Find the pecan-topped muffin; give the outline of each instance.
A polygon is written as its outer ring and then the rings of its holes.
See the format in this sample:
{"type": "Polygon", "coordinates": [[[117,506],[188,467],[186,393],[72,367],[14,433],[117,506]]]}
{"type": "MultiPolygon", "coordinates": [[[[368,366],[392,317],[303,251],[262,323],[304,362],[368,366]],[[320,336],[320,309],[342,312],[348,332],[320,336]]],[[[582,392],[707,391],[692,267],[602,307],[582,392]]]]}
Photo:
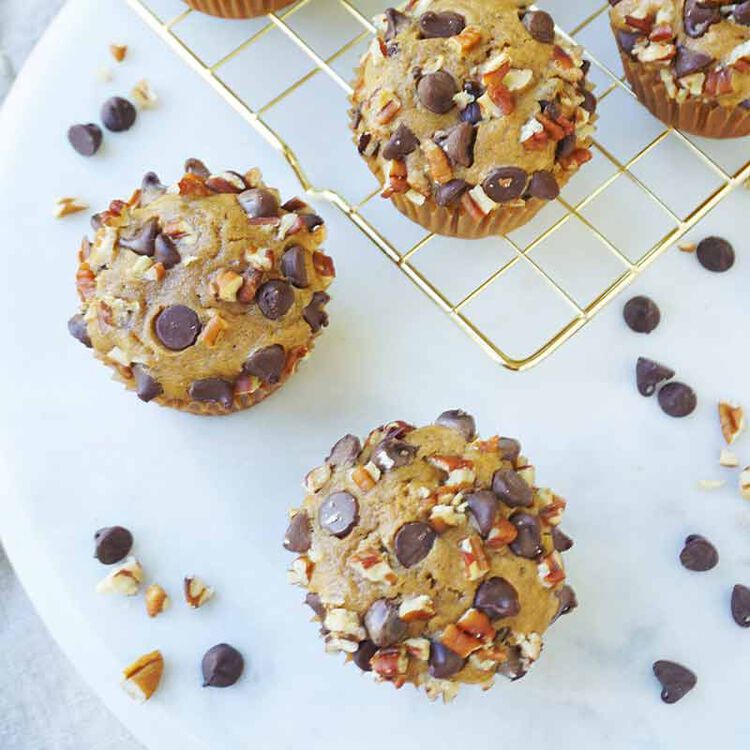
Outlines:
{"type": "Polygon", "coordinates": [[[383,186],[381,195],[416,222],[437,233],[472,238],[508,232],[529,220],[545,203],[557,197],[561,187],[591,155],[589,149],[596,103],[586,80],[587,66],[578,49],[567,46],[555,32],[553,20],[546,12],[525,10],[517,0],[421,0],[410,3],[404,13],[389,8],[378,20],[378,33],[359,65],[352,98],[355,144],[383,186]]]}
{"type": "Polygon", "coordinates": [[[721,138],[750,135],[750,2],[727,2],[707,0],[611,0],[610,18],[627,77],[639,99],[654,115],[668,125],[703,136],[721,138]]]}
{"type": "Polygon", "coordinates": [[[258,170],[212,174],[199,160],[189,159],[182,179],[167,188],[152,171],[128,201],[115,200],[92,220],[96,230],[93,242],[82,241],[76,280],[82,308],[67,324],[72,335],[87,346],[141,399],[201,414],[225,414],[252,406],[280,387],[312,348],[314,338],[329,321],[324,307],[330,298],[325,290],[335,276],[332,260],[319,248],[326,235],[323,220],[298,198],[280,204],[278,192],[262,184],[258,170]]]}
{"type": "Polygon", "coordinates": [[[325,462],[306,476],[307,495],[300,509],[293,511],[283,544],[286,549],[299,555],[291,566],[290,579],[308,590],[305,600],[321,624],[327,652],[344,652],[362,670],[398,687],[408,682],[425,689],[429,697],[453,698],[461,683],[476,683],[488,688],[498,673],[513,680],[523,676],[542,651],[542,634],[553,621],[577,606],[573,590],[566,585],[561,554],[574,543],[558,528],[566,502],[548,489],[536,487],[534,467],[529,464],[516,440],[495,436],[483,441],[476,435],[474,418],[459,409],[442,413],[434,425],[417,429],[403,422],[393,422],[371,432],[363,444],[351,434],[336,442],[325,462]]]}

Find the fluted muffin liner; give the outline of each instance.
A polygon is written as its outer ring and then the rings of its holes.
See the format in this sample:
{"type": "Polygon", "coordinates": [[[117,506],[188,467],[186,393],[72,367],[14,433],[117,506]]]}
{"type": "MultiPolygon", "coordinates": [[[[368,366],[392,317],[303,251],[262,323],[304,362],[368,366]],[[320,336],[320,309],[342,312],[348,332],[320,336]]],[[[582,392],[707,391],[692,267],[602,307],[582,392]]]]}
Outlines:
{"type": "Polygon", "coordinates": [[[657,71],[650,69],[621,50],[620,54],[627,79],[638,99],[651,113],[666,125],[695,135],[717,139],[742,137],[750,135],[750,111],[739,106],[726,107],[717,102],[690,97],[681,103],[670,97],[666,87],[657,71]]]}
{"type": "Polygon", "coordinates": [[[230,19],[241,19],[250,18],[270,13],[287,6],[295,0],[185,0],[188,6],[196,10],[215,16],[230,19]]]}

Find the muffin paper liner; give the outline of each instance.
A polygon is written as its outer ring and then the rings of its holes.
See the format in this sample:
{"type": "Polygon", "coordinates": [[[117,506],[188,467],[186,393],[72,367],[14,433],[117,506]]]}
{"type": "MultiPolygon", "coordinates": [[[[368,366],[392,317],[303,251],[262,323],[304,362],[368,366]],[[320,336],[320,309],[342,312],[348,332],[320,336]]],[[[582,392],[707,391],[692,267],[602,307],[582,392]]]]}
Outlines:
{"type": "Polygon", "coordinates": [[[291,4],[295,0],[185,0],[188,6],[196,10],[218,17],[233,19],[251,18],[269,13],[291,4]]]}
{"type": "Polygon", "coordinates": [[[691,98],[681,103],[669,97],[667,90],[658,73],[635,60],[628,54],[621,51],[620,54],[627,79],[640,102],[656,117],[664,123],[682,131],[709,138],[734,138],[750,135],[750,111],[739,106],[725,107],[717,102],[691,98]]]}
{"type": "Polygon", "coordinates": [[[524,206],[502,206],[492,211],[478,221],[461,208],[441,207],[429,198],[421,206],[414,203],[403,195],[397,194],[390,198],[394,206],[403,214],[426,229],[437,234],[468,239],[477,239],[493,235],[501,235],[509,233],[531,220],[547,202],[534,198],[528,200],[524,206]]]}

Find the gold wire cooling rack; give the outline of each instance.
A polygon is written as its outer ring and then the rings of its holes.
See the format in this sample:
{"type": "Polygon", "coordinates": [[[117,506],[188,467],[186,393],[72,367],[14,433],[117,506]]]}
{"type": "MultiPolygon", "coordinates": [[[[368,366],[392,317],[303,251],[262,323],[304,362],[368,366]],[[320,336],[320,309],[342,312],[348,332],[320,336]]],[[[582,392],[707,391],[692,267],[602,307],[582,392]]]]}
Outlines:
{"type": "MultiPolygon", "coordinates": [[[[330,0],[354,22],[358,32],[335,40],[335,51],[318,52],[294,19],[306,6],[319,0],[305,0],[258,21],[245,39],[209,62],[182,31],[192,22],[209,23],[208,18],[171,4],[172,17],[158,7],[158,0],[126,0],[135,12],[273,147],[280,151],[308,195],[325,199],[341,210],[404,274],[472,338],[492,359],[517,372],[535,365],[567,341],[649,265],[750,176],[750,159],[729,168],[710,155],[707,145],[661,126],[633,154],[617,155],[597,139],[594,143],[595,155],[609,167],[609,172],[597,185],[571,198],[562,193],[557,211],[548,215],[531,233],[495,239],[511,248],[506,258],[469,289],[453,296],[420,267],[419,258],[436,238],[426,233],[408,248],[399,248],[386,235],[367,207],[380,190],[376,188],[357,201],[324,185],[315,185],[296,150],[270,124],[272,110],[320,74],[327,76],[348,96],[352,91],[348,82],[337,70],[337,64],[366,44],[375,27],[357,6],[358,0],[330,0]],[[566,309],[566,322],[547,331],[537,342],[525,338],[522,321],[508,321],[493,333],[472,313],[479,298],[486,295],[519,264],[527,266],[566,309]],[[246,96],[223,75],[226,66],[260,43],[264,36],[278,32],[309,59],[310,69],[257,106],[251,106],[246,96]],[[618,262],[617,272],[584,301],[550,271],[534,252],[550,241],[563,237],[565,226],[576,222],[618,262]],[[666,230],[633,258],[586,210],[609,197],[607,191],[622,178],[630,180],[630,187],[658,207],[669,220],[666,230]],[[684,210],[677,210],[653,187],[641,169],[668,138],[681,142],[687,158],[696,160],[713,174],[712,187],[684,210]],[[524,355],[512,356],[500,340],[511,326],[526,348],[524,355]]],[[[633,96],[625,81],[586,46],[586,35],[601,38],[609,3],[589,0],[588,15],[560,33],[571,42],[583,45],[597,80],[600,118],[615,92],[633,96]]],[[[587,276],[589,260],[580,256],[572,278],[587,276]]],[[[352,145],[347,140],[338,149],[350,151],[358,158],[352,145]]],[[[454,247],[455,254],[466,254],[470,248],[454,247]]],[[[632,123],[620,122],[618,128],[629,129],[632,123]]],[[[649,117],[642,108],[635,117],[649,117]]],[[[630,206],[620,205],[615,210],[627,211],[630,206]]]]}

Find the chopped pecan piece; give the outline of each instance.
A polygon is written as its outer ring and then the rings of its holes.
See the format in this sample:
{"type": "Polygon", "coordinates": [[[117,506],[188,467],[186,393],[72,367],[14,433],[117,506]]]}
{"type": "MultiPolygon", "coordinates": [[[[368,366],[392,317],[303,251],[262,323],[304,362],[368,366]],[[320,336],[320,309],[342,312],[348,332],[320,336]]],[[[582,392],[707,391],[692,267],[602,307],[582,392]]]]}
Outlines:
{"type": "Polygon", "coordinates": [[[475,533],[464,539],[460,542],[460,548],[465,570],[465,574],[470,581],[478,580],[484,576],[489,570],[489,564],[484,550],[482,544],[481,538],[475,533]]]}

